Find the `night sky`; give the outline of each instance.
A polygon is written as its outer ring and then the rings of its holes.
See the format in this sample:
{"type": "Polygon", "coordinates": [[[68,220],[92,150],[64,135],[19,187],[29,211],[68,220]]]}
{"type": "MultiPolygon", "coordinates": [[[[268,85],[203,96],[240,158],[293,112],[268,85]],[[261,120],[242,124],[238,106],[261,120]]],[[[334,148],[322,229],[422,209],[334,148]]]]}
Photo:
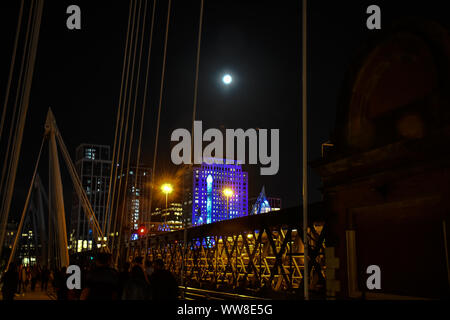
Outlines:
{"type": "MultiPolygon", "coordinates": [[[[276,176],[259,176],[259,165],[243,167],[249,172],[249,197],[257,196],[261,187],[265,184],[267,196],[282,197],[284,207],[299,205],[301,196],[301,1],[233,1],[206,0],[201,51],[197,115],[204,128],[253,128],[280,129],[280,169],[276,176]],[[221,82],[224,72],[231,72],[235,81],[226,89],[221,82]]],[[[128,17],[129,1],[45,1],[44,12],[34,77],[14,201],[13,214],[22,206],[40,144],[47,110],[51,106],[69,151],[74,155],[75,147],[81,143],[113,144],[128,17]],[[82,30],[68,30],[66,26],[66,8],[72,4],[80,5],[82,13],[82,30]]],[[[363,44],[377,32],[366,29],[366,8],[372,4],[380,5],[382,12],[382,28],[386,30],[393,21],[407,15],[433,19],[448,26],[448,14],[442,1],[423,1],[417,4],[411,1],[309,1],[309,137],[308,142],[309,160],[320,158],[321,144],[329,139],[334,128],[337,101],[347,70],[363,44]]],[[[173,0],[167,57],[166,81],[164,91],[156,178],[174,176],[179,168],[170,163],[170,133],[177,128],[186,128],[190,130],[194,89],[195,64],[200,1],[173,0]]],[[[144,132],[143,161],[151,167],[161,72],[163,45],[168,1],[159,0],[157,7],[144,132]]],[[[20,1],[0,1],[0,36],[2,40],[0,66],[0,97],[3,104],[20,1]]],[[[310,177],[310,201],[321,201],[320,178],[312,171],[310,177]]],[[[72,186],[64,168],[64,188],[66,195],[66,211],[70,211],[72,186]]],[[[46,182],[48,173],[48,156],[44,155],[40,172],[46,182]]],[[[149,1],[147,25],[149,31],[151,6],[153,2],[149,1]]]]}

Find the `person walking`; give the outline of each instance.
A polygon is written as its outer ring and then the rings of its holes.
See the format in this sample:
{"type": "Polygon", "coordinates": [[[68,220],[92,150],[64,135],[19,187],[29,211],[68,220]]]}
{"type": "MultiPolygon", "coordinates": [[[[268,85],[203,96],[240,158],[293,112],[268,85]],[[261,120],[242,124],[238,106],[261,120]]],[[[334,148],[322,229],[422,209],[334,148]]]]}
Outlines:
{"type": "Polygon", "coordinates": [[[146,300],[150,298],[150,290],[149,285],[145,276],[144,271],[140,266],[137,265],[132,268],[131,273],[129,278],[125,284],[122,295],[122,300],[146,300]]]}
{"type": "Polygon", "coordinates": [[[3,300],[7,300],[10,301],[14,300],[15,294],[17,290],[19,283],[19,273],[18,273],[16,265],[12,262],[8,270],[3,276],[1,280],[3,284],[2,289],[3,300]]]}
{"type": "Polygon", "coordinates": [[[50,272],[47,267],[48,266],[44,266],[41,272],[41,291],[47,291],[48,287],[48,284],[50,276],[50,272]]]}
{"type": "Polygon", "coordinates": [[[39,275],[39,270],[37,265],[36,265],[32,267],[31,274],[31,291],[34,292],[35,290],[36,285],[39,275]]]}
{"type": "Polygon", "coordinates": [[[28,287],[30,285],[31,281],[31,273],[32,267],[29,265],[28,264],[26,271],[26,287],[28,287]]]}
{"type": "Polygon", "coordinates": [[[125,262],[119,274],[119,286],[118,297],[122,297],[124,288],[126,284],[130,277],[130,264],[129,262],[125,262]]]}
{"type": "Polygon", "coordinates": [[[27,283],[27,273],[26,266],[22,265],[22,267],[20,273],[20,284],[21,288],[20,292],[24,295],[26,291],[27,283]]]}
{"type": "Polygon", "coordinates": [[[67,300],[68,298],[68,290],[66,282],[67,282],[67,276],[66,272],[67,268],[66,267],[62,267],[59,272],[56,272],[54,282],[57,295],[57,300],[67,300]]]}
{"type": "Polygon", "coordinates": [[[20,294],[21,294],[22,290],[22,266],[21,264],[17,267],[18,277],[18,282],[17,293],[20,294]]]}
{"type": "Polygon", "coordinates": [[[92,271],[86,276],[86,285],[81,294],[80,300],[119,300],[119,275],[117,271],[111,267],[111,254],[102,252],[97,254],[96,260],[96,264],[92,271]]]}
{"type": "Polygon", "coordinates": [[[162,259],[158,259],[154,261],[154,271],[150,277],[149,281],[151,290],[151,298],[154,300],[176,300],[178,297],[178,284],[175,278],[169,270],[165,270],[164,263],[162,259]]]}
{"type": "Polygon", "coordinates": [[[145,259],[145,275],[148,280],[154,271],[153,265],[152,261],[151,261],[147,259],[146,261],[145,259]]]}

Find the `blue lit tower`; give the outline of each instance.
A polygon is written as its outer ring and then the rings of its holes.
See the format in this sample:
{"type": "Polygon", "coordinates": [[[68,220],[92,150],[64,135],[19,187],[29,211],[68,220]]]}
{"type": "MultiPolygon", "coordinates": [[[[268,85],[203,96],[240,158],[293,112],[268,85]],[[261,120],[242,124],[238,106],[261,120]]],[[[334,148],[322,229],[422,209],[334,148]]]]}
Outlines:
{"type": "Polygon", "coordinates": [[[215,163],[211,164],[204,163],[199,167],[193,169],[193,193],[192,222],[193,226],[207,223],[211,223],[227,219],[229,212],[229,219],[245,216],[248,214],[248,176],[247,172],[243,172],[240,164],[236,161],[232,164],[219,164],[215,163]],[[233,194],[228,201],[228,212],[227,209],[227,199],[223,193],[224,188],[229,188],[233,190],[233,194]]]}

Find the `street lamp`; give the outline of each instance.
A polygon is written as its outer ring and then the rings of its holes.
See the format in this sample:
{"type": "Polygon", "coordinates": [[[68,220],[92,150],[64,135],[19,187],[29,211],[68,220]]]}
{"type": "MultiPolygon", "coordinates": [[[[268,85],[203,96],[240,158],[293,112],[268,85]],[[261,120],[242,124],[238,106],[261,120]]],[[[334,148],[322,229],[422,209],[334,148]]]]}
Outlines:
{"type": "Polygon", "coordinates": [[[164,194],[165,192],[166,198],[166,210],[168,206],[168,201],[167,203],[168,198],[168,194],[170,194],[173,190],[173,188],[171,184],[167,183],[166,183],[161,186],[161,189],[164,194]]]}
{"type": "Polygon", "coordinates": [[[232,189],[230,188],[225,188],[223,191],[223,195],[226,197],[227,201],[227,219],[229,219],[229,201],[230,197],[232,197],[234,193],[232,189]]]}
{"type": "Polygon", "coordinates": [[[173,190],[172,184],[166,183],[161,186],[161,189],[164,194],[165,192],[166,200],[166,215],[164,219],[164,228],[166,228],[166,222],[168,211],[167,213],[168,205],[168,194],[170,194],[173,190]]]}

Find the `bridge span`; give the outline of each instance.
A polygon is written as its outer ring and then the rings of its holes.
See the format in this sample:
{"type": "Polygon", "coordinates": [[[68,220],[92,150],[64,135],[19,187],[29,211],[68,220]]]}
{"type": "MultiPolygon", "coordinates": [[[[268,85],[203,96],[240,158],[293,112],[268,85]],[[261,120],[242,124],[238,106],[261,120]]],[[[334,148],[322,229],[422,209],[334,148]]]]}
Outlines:
{"type": "MultiPolygon", "coordinates": [[[[139,255],[151,260],[159,258],[163,260],[167,268],[181,280],[183,264],[185,270],[185,287],[207,290],[261,297],[282,298],[303,296],[304,262],[304,245],[301,221],[302,221],[301,206],[277,211],[192,227],[187,229],[186,253],[183,262],[184,230],[175,231],[141,238],[130,243],[129,260],[139,255]]],[[[311,292],[321,296],[325,294],[324,212],[322,203],[310,205],[308,234],[309,240],[309,285],[311,292]]]]}

